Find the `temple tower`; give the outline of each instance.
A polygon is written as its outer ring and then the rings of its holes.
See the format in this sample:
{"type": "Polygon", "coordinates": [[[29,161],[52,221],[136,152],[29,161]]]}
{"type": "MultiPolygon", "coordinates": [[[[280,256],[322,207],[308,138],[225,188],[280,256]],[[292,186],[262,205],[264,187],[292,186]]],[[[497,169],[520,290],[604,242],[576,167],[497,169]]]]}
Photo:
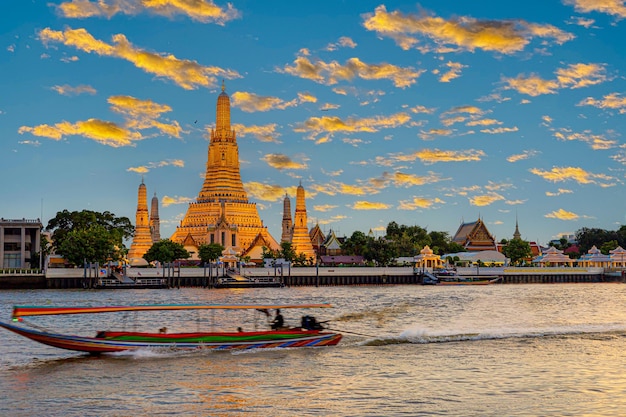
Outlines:
{"type": "Polygon", "coordinates": [[[283,212],[282,229],[281,242],[291,242],[293,234],[293,225],[291,212],[291,208],[290,199],[286,193],[283,203],[283,212]]]}
{"type": "Polygon", "coordinates": [[[301,183],[297,189],[295,215],[294,217],[293,234],[291,242],[292,244],[292,248],[297,255],[304,253],[307,259],[312,258],[315,263],[316,259],[316,254],[313,248],[310,236],[308,231],[306,206],[305,197],[305,191],[301,183]]]}
{"type": "Polygon", "coordinates": [[[149,250],[153,243],[150,228],[147,201],[147,192],[143,179],[138,190],[138,201],[136,213],[136,221],[134,234],[130,249],[128,253],[128,258],[131,265],[140,265],[148,263],[143,259],[143,255],[149,250]]]}
{"type": "Polygon", "coordinates": [[[230,117],[230,100],[222,82],[222,91],[217,100],[216,117],[216,126],[211,131],[204,183],[195,202],[190,203],[184,218],[172,236],[170,240],[189,246],[191,241],[197,246],[204,244],[217,243],[243,256],[250,252],[254,242],[262,241],[272,249],[277,250],[281,247],[269,233],[261,220],[255,203],[249,202],[241,180],[238,150],[235,131],[231,130],[230,117]],[[255,239],[259,236],[264,239],[255,239]]]}
{"type": "Polygon", "coordinates": [[[513,239],[517,239],[521,240],[521,233],[519,231],[517,217],[516,215],[516,224],[515,231],[513,235],[513,239]]]}
{"type": "Polygon", "coordinates": [[[155,243],[161,240],[160,235],[160,223],[158,205],[159,201],[155,193],[151,201],[151,205],[150,216],[149,224],[152,238],[152,242],[155,243]]]}

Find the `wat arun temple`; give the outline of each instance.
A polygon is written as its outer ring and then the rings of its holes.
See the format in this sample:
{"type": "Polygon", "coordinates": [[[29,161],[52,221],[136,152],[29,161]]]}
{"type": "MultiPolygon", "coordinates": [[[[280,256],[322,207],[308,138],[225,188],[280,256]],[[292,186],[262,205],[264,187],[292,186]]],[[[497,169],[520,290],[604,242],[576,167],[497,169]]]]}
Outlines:
{"type": "MultiPolygon", "coordinates": [[[[186,213],[170,240],[182,244],[192,255],[191,259],[198,259],[199,245],[217,243],[225,248],[223,255],[232,259],[246,257],[257,262],[263,260],[263,248],[280,251],[282,247],[270,234],[260,217],[256,204],[249,201],[241,179],[238,148],[235,131],[231,129],[230,116],[230,99],[222,83],[222,91],[217,100],[215,128],[211,130],[204,183],[195,201],[190,203],[186,213]]],[[[318,256],[313,247],[308,231],[304,189],[301,184],[297,187],[295,222],[291,222],[291,210],[288,196],[285,197],[281,242],[289,242],[296,255],[304,253],[307,259],[315,263],[318,256]]],[[[135,231],[129,255],[132,264],[144,264],[143,255],[159,238],[158,201],[154,196],[149,221],[147,207],[146,188],[142,181],[138,193],[138,202],[135,231]]]]}
{"type": "Polygon", "coordinates": [[[280,246],[270,234],[260,218],[256,204],[249,201],[240,176],[239,154],[235,131],[231,129],[230,114],[230,99],[222,84],[222,91],[217,100],[216,119],[216,127],[211,130],[204,184],[195,202],[190,203],[184,218],[171,237],[172,241],[182,244],[186,247],[197,247],[202,244],[218,243],[231,252],[243,257],[248,256],[254,259],[261,258],[262,246],[275,250],[280,250],[280,246]]]}

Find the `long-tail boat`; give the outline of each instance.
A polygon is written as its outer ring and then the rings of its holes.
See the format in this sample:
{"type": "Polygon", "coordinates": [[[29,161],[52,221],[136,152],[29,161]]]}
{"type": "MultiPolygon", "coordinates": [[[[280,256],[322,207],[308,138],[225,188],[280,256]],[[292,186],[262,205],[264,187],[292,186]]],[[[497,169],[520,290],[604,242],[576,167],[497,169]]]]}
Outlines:
{"type": "MultiPolygon", "coordinates": [[[[15,333],[40,343],[58,348],[96,354],[142,349],[168,348],[180,350],[203,349],[214,349],[218,350],[239,349],[284,348],[330,346],[336,345],[343,338],[341,334],[325,330],[324,326],[313,317],[309,315],[302,317],[301,326],[296,328],[283,328],[275,330],[245,331],[240,327],[237,331],[229,331],[168,333],[164,327],[157,332],[113,331],[98,331],[95,337],[60,334],[39,328],[29,328],[19,325],[0,321],[0,326],[15,333]]],[[[84,314],[176,310],[240,310],[244,309],[257,310],[267,313],[270,309],[294,309],[331,308],[331,304],[271,305],[204,305],[185,304],[181,305],[150,305],[83,307],[19,306],[14,307],[12,317],[14,322],[24,322],[24,317],[75,314],[84,314]]]]}

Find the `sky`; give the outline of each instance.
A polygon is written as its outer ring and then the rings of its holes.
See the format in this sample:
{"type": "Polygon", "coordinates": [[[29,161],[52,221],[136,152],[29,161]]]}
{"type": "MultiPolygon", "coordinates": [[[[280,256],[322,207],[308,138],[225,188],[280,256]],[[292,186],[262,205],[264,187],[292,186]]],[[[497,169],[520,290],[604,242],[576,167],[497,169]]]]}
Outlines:
{"type": "Polygon", "coordinates": [[[626,6],[622,0],[529,0],[525,2],[429,0],[419,2],[341,1],[319,1],[101,0],[4,0],[0,23],[0,174],[1,180],[0,217],[7,219],[42,219],[44,225],[61,210],[109,212],[135,220],[138,185],[145,181],[149,201],[155,193],[160,200],[161,237],[170,237],[203,186],[210,130],[215,124],[216,101],[223,82],[231,100],[231,124],[237,135],[242,179],[250,201],[256,203],[262,220],[274,237],[280,239],[284,195],[289,195],[294,208],[297,185],[304,186],[309,224],[348,237],[356,230],[382,237],[389,222],[455,234],[461,223],[482,219],[496,240],[512,238],[517,220],[522,238],[542,244],[585,227],[615,230],[626,223],[625,175],[626,161],[626,6]]]}

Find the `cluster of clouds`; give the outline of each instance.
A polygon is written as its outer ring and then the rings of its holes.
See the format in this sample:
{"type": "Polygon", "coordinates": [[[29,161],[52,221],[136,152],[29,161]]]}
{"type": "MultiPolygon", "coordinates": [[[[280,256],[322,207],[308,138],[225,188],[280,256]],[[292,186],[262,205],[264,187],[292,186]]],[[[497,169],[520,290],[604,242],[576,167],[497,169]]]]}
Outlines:
{"type": "MultiPolygon", "coordinates": [[[[574,34],[552,25],[525,21],[521,19],[483,20],[467,16],[444,18],[428,12],[407,13],[390,11],[382,5],[361,16],[363,28],[381,38],[392,39],[403,51],[416,50],[424,54],[444,54],[480,51],[501,56],[519,54],[534,45],[541,47],[564,44],[575,39],[574,34]]],[[[404,111],[367,117],[312,116],[289,127],[320,146],[342,135],[342,141],[357,147],[370,142],[348,136],[377,133],[400,128],[420,128],[417,138],[432,142],[443,137],[477,134],[506,134],[520,131],[517,126],[506,126],[488,111],[472,105],[459,106],[442,112],[438,116],[439,127],[422,128],[427,122],[418,118],[436,115],[437,109],[411,103],[404,111]]],[[[45,28],[38,32],[38,38],[45,46],[64,45],[82,53],[126,61],[158,80],[169,82],[185,90],[217,87],[219,79],[234,79],[244,77],[236,70],[209,65],[135,45],[123,34],[114,34],[110,41],[97,39],[86,28],[67,28],[60,30],[45,28]]],[[[20,127],[18,132],[60,141],[78,135],[110,147],[134,146],[137,141],[161,135],[178,139],[189,133],[176,121],[164,116],[173,110],[168,105],[124,95],[108,97],[111,112],[120,117],[121,122],[94,118],[20,127]]],[[[373,90],[366,92],[338,84],[360,80],[388,80],[394,88],[405,89],[415,86],[426,69],[383,62],[367,62],[355,56],[343,61],[322,59],[303,47],[291,63],[275,66],[274,72],[304,79],[329,87],[338,95],[367,95],[366,104],[376,101],[386,93],[373,90]]],[[[363,179],[351,185],[337,180],[310,186],[310,194],[374,196],[386,187],[413,187],[451,180],[435,172],[419,175],[407,172],[407,166],[418,161],[425,166],[441,163],[480,162],[488,156],[485,151],[473,148],[457,150],[430,147],[407,152],[391,153],[360,163],[392,168],[379,176],[363,179]]],[[[72,0],[53,6],[61,17],[80,20],[94,17],[109,18],[119,14],[133,16],[144,13],[168,17],[185,16],[196,22],[224,25],[242,15],[232,4],[220,6],[209,0],[72,0]]],[[[585,88],[614,80],[605,63],[578,62],[554,69],[552,78],[535,74],[500,77],[501,88],[483,100],[500,102],[510,99],[501,96],[501,91],[511,91],[531,97],[557,93],[561,90],[585,88]]],[[[471,205],[481,207],[501,201],[511,205],[525,202],[507,198],[504,193],[515,188],[510,184],[489,184],[482,186],[447,190],[447,195],[433,197],[418,195],[398,202],[398,210],[434,209],[446,203],[442,197],[465,196],[471,205]]],[[[237,90],[231,95],[233,106],[245,112],[265,112],[312,105],[323,111],[337,109],[339,104],[321,103],[311,91],[297,92],[287,99],[237,90]]],[[[570,182],[609,188],[619,183],[619,179],[611,175],[590,172],[580,167],[567,166],[548,169],[530,168],[528,172],[552,183],[570,182]]],[[[615,132],[595,133],[588,130],[576,132],[567,127],[554,128],[549,118],[543,120],[556,140],[586,142],[594,151],[619,147],[615,132]]],[[[600,12],[620,18],[626,17],[626,8],[622,0],[561,0],[580,13],[600,12]]],[[[284,127],[270,123],[263,125],[232,125],[240,137],[250,135],[262,142],[279,144],[284,127]]],[[[305,155],[291,156],[275,152],[259,158],[269,166],[282,171],[308,170],[311,164],[305,155]]],[[[600,97],[588,97],[575,104],[625,114],[626,97],[615,91],[600,97]]],[[[288,188],[253,181],[245,184],[246,190],[252,197],[265,201],[280,201],[288,188]]],[[[442,59],[440,67],[430,71],[443,83],[449,83],[461,76],[466,64],[442,59]]],[[[88,85],[58,85],[50,88],[63,96],[96,95],[98,90],[88,85]]],[[[184,160],[172,159],[128,168],[130,172],[143,173],[166,166],[184,167],[184,160]]],[[[388,210],[392,204],[361,199],[349,205],[352,210],[388,210]]],[[[325,46],[324,51],[331,52],[344,48],[354,50],[358,45],[351,37],[344,36],[325,46]]],[[[510,164],[532,159],[542,152],[529,149],[505,158],[510,164]]],[[[560,209],[544,216],[564,220],[577,220],[579,215],[560,209]]],[[[190,202],[190,198],[164,196],[163,206],[190,202]]],[[[574,23],[589,28],[595,21],[578,16],[574,23]]],[[[621,151],[612,158],[626,165],[626,151],[621,151]]],[[[334,205],[317,205],[314,210],[325,212],[335,209],[334,205]]],[[[549,197],[573,192],[560,188],[549,197]]]]}

